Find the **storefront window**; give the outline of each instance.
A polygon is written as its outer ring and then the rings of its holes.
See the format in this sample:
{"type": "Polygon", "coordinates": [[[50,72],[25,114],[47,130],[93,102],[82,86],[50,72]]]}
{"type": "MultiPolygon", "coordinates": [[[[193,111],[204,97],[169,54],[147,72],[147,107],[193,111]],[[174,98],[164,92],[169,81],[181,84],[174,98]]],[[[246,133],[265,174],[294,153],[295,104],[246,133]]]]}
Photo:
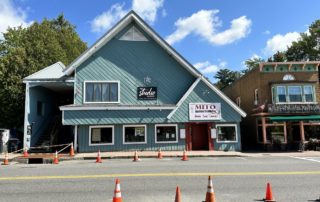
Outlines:
{"type": "Polygon", "coordinates": [[[119,102],[119,97],[118,99],[119,93],[119,82],[85,82],[85,102],[119,102]]]}
{"type": "Polygon", "coordinates": [[[156,139],[156,143],[171,143],[178,142],[177,125],[156,125],[155,128],[156,139]]]}
{"type": "Polygon", "coordinates": [[[138,126],[124,126],[123,135],[124,133],[124,144],[137,143],[146,143],[146,126],[144,125],[140,125],[138,126]]]}
{"type": "Polygon", "coordinates": [[[276,143],[278,142],[280,143],[285,142],[284,135],[284,126],[270,126],[266,127],[267,142],[268,140],[269,142],[271,138],[272,142],[272,143],[276,143]]]}
{"type": "Polygon", "coordinates": [[[90,127],[89,128],[89,145],[93,145],[91,146],[98,145],[111,145],[113,144],[114,134],[114,127],[112,126],[92,126],[90,127]]]}
{"type": "Polygon", "coordinates": [[[237,142],[237,134],[236,125],[217,125],[217,141],[220,142],[237,142]]]}

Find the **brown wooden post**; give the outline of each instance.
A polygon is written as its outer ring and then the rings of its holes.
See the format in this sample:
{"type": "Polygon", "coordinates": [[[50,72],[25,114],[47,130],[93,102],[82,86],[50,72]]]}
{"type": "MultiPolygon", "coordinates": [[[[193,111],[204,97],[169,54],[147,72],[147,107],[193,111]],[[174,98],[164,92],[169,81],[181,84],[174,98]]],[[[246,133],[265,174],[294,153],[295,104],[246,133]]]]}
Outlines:
{"type": "Polygon", "coordinates": [[[185,147],[187,151],[191,151],[192,150],[191,139],[190,123],[186,123],[185,125],[186,133],[186,138],[185,136],[186,143],[186,147],[185,147]]]}
{"type": "Polygon", "coordinates": [[[263,144],[266,144],[267,143],[266,130],[266,118],[264,117],[262,117],[262,130],[263,140],[263,144]]]}
{"type": "Polygon", "coordinates": [[[306,141],[305,140],[304,128],[303,121],[299,121],[300,131],[300,137],[302,142],[306,141]]]}
{"type": "Polygon", "coordinates": [[[285,121],[284,124],[284,143],[287,143],[287,125],[285,121]]]}

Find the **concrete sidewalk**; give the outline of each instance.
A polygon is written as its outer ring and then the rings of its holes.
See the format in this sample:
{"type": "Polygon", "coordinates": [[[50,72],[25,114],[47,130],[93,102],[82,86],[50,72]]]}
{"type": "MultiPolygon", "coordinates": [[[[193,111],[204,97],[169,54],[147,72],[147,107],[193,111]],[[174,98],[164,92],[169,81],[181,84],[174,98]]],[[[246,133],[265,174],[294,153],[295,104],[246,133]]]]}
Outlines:
{"type": "MultiPolygon", "coordinates": [[[[306,157],[320,157],[320,151],[291,152],[236,152],[230,151],[226,152],[222,151],[188,151],[187,153],[188,157],[246,157],[253,157],[276,156],[283,156],[306,157]]],[[[120,152],[101,152],[101,158],[113,158],[115,159],[120,158],[133,158],[134,151],[122,151],[120,152]]],[[[98,153],[94,152],[95,153],[77,153],[73,159],[95,159],[98,153]]],[[[138,151],[139,157],[144,158],[156,158],[159,152],[155,151],[138,151]]],[[[184,151],[162,151],[163,156],[164,158],[175,157],[182,157],[184,151]]],[[[18,157],[20,157],[23,155],[20,153],[13,154],[9,154],[9,159],[11,160],[18,157]]],[[[4,154],[0,154],[1,162],[4,158],[4,154]]],[[[31,157],[38,154],[30,154],[31,157]]]]}

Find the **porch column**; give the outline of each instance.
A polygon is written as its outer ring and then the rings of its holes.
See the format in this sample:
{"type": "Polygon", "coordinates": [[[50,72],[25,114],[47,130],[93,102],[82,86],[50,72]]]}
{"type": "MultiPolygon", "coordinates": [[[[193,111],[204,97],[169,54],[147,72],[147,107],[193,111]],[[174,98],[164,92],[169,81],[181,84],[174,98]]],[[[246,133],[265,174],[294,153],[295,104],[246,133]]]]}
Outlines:
{"type": "Polygon", "coordinates": [[[284,143],[287,143],[287,128],[286,125],[287,127],[287,122],[284,122],[284,143]]]}
{"type": "Polygon", "coordinates": [[[300,131],[300,137],[302,142],[306,141],[305,140],[304,128],[303,121],[299,121],[300,131]]]}
{"type": "Polygon", "coordinates": [[[24,123],[24,130],[23,143],[22,147],[30,147],[31,137],[29,133],[28,135],[28,127],[30,124],[28,118],[28,116],[30,112],[29,92],[29,88],[30,88],[29,82],[26,82],[25,95],[25,106],[24,123]]]}
{"type": "Polygon", "coordinates": [[[78,136],[77,138],[78,134],[78,127],[76,124],[74,127],[74,150],[77,151],[77,140],[78,136]]]}
{"type": "Polygon", "coordinates": [[[267,143],[266,132],[266,118],[264,117],[262,117],[262,130],[263,140],[263,144],[266,144],[267,143]]]}

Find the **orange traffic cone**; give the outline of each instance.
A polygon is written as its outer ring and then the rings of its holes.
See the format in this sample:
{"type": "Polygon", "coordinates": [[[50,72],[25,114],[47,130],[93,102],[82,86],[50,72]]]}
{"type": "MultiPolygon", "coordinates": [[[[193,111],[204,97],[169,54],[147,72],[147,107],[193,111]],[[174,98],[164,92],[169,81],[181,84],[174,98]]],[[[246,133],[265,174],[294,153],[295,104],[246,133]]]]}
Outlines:
{"type": "Polygon", "coordinates": [[[213,183],[210,175],[208,178],[208,184],[206,196],[205,202],[215,202],[215,196],[213,187],[213,183]]]}
{"type": "Polygon", "coordinates": [[[137,151],[135,151],[133,160],[134,162],[141,161],[141,160],[138,156],[138,155],[137,151]]]}
{"type": "Polygon", "coordinates": [[[3,165],[9,165],[8,153],[6,151],[5,156],[2,166],[3,165]]]}
{"type": "Polygon", "coordinates": [[[100,150],[98,150],[98,153],[96,159],[96,163],[102,163],[101,154],[100,155],[100,150]]]}
{"type": "Polygon", "coordinates": [[[73,143],[71,143],[70,151],[69,156],[73,157],[75,154],[74,155],[74,150],[73,143]]]}
{"type": "Polygon", "coordinates": [[[175,202],[181,202],[182,201],[181,198],[181,193],[179,188],[177,185],[176,189],[175,202]]]}
{"type": "Polygon", "coordinates": [[[59,160],[57,151],[56,150],[55,156],[53,162],[53,164],[59,164],[59,160]]]}
{"type": "Polygon", "coordinates": [[[28,152],[27,147],[24,148],[23,157],[28,157],[29,156],[28,152]]]}
{"type": "Polygon", "coordinates": [[[265,197],[264,201],[269,202],[276,202],[276,201],[273,197],[272,191],[270,183],[267,183],[266,193],[266,197],[265,197]]]}
{"type": "Polygon", "coordinates": [[[161,149],[159,149],[157,158],[159,159],[163,159],[163,155],[162,154],[161,149]]]}
{"type": "Polygon", "coordinates": [[[113,202],[122,202],[122,199],[120,187],[120,181],[117,177],[116,182],[114,193],[113,202]]]}
{"type": "Polygon", "coordinates": [[[180,160],[184,161],[188,161],[188,157],[186,151],[187,150],[184,150],[182,159],[180,160]]]}

